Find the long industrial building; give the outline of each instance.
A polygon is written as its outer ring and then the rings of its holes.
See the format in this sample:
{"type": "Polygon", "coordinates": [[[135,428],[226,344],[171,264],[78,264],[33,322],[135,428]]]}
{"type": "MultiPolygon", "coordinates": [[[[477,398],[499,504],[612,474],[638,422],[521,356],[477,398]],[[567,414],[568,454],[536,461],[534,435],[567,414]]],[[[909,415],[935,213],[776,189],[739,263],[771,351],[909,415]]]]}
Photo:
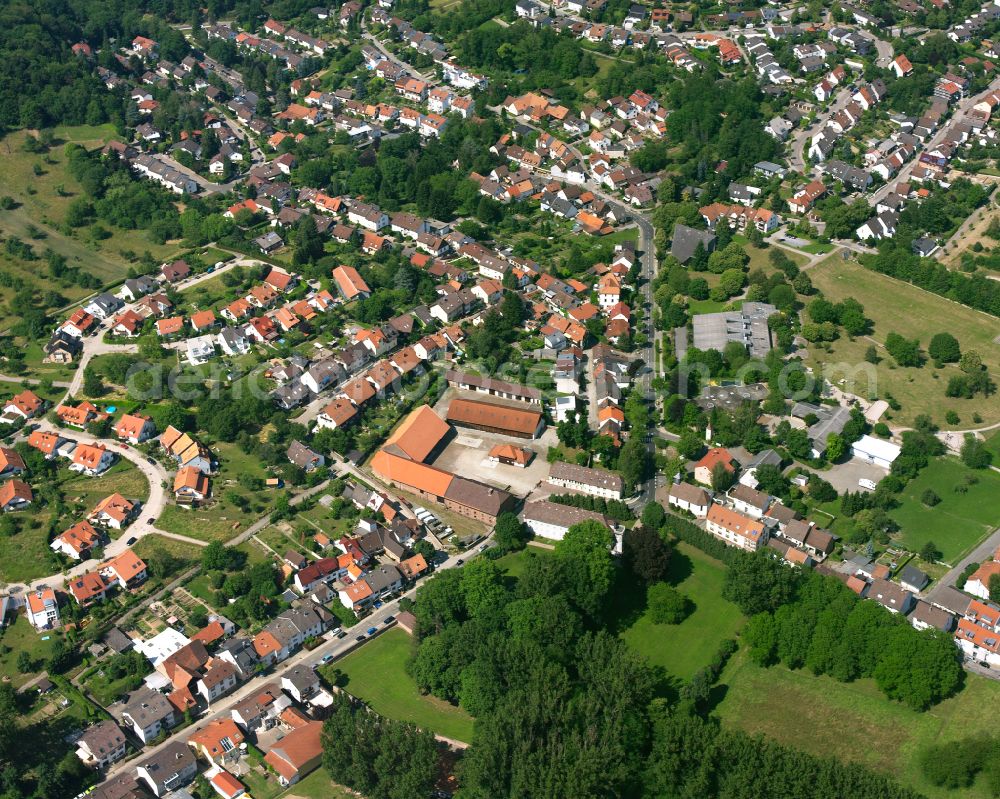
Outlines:
{"type": "Polygon", "coordinates": [[[438,502],[461,515],[492,525],[502,512],[514,509],[516,500],[509,492],[477,481],[455,475],[426,463],[438,453],[453,429],[428,406],[424,405],[413,411],[372,459],[371,464],[373,471],[387,482],[428,500],[438,502]]]}

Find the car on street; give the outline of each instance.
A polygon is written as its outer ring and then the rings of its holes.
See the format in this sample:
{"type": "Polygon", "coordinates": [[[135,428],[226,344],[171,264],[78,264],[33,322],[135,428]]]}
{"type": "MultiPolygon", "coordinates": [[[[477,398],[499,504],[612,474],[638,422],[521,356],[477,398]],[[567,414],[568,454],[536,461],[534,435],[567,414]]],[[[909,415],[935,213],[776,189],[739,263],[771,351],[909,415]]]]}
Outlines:
{"type": "Polygon", "coordinates": [[[324,664],[329,662],[333,659],[333,655],[331,654],[325,654],[321,660],[321,664],[322,662],[324,664]]]}
{"type": "Polygon", "coordinates": [[[360,642],[365,640],[366,636],[363,634],[359,634],[361,635],[356,636],[356,641],[360,642]]]}
{"type": "Polygon", "coordinates": [[[377,632],[377,628],[375,627],[371,627],[366,630],[366,634],[370,636],[376,633],[377,632]]]}
{"type": "Polygon", "coordinates": [[[464,563],[464,559],[461,559],[461,558],[456,561],[456,565],[459,566],[463,565],[464,563]]]}
{"type": "Polygon", "coordinates": [[[383,623],[384,625],[388,625],[395,621],[395,617],[391,615],[386,617],[383,623]]]}
{"type": "Polygon", "coordinates": [[[157,460],[152,457],[146,457],[146,462],[152,465],[157,465],[157,460]]]}
{"type": "Polygon", "coordinates": [[[133,537],[128,538],[126,542],[127,545],[130,546],[136,543],[137,539],[135,536],[131,536],[133,537]]]}
{"type": "Polygon", "coordinates": [[[341,631],[336,634],[337,639],[342,639],[346,637],[347,633],[345,631],[341,631]]]}
{"type": "Polygon", "coordinates": [[[127,450],[131,448],[126,444],[120,444],[120,446],[121,448],[127,450]]]}
{"type": "Polygon", "coordinates": [[[149,517],[145,520],[147,524],[152,524],[156,521],[155,517],[149,517]]]}

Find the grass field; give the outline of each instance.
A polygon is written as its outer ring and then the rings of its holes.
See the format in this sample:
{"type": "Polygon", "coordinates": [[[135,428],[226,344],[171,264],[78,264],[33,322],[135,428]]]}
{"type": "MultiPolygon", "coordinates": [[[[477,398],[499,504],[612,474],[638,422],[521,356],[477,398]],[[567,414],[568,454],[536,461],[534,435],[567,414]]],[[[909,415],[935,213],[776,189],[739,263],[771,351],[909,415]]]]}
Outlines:
{"type": "MultiPolygon", "coordinates": [[[[833,303],[852,296],[863,303],[866,315],[874,321],[873,335],[850,341],[845,337],[833,342],[830,354],[815,346],[809,349],[811,365],[822,373],[824,364],[846,363],[848,367],[865,366],[864,353],[872,343],[879,345],[882,361],[876,366],[877,380],[873,393],[882,398],[888,392],[903,406],[899,412],[890,412],[890,424],[910,425],[918,414],[929,414],[935,422],[945,428],[945,413],[953,409],[962,420],[959,429],[971,426],[972,415],[978,412],[986,425],[1000,421],[1000,403],[993,397],[969,399],[946,398],[944,392],[949,377],[959,372],[956,365],[948,365],[938,371],[929,361],[921,368],[898,368],[882,346],[888,333],[894,331],[908,338],[918,338],[924,350],[935,333],[947,330],[958,339],[963,350],[977,350],[995,381],[1000,374],[1000,348],[993,343],[998,328],[995,319],[904,283],[870,271],[859,265],[834,255],[807,271],[814,285],[833,303]]],[[[861,379],[852,392],[863,396],[868,390],[861,379]]]]}
{"type": "Polygon", "coordinates": [[[0,536],[0,580],[11,582],[25,582],[59,571],[59,563],[49,546],[48,526],[55,515],[56,531],[62,531],[86,515],[98,501],[112,493],[118,492],[129,498],[147,499],[149,491],[148,482],[140,471],[128,461],[121,461],[100,477],[89,477],[72,474],[65,468],[60,471],[57,479],[58,489],[65,501],[61,508],[50,502],[42,503],[35,483],[36,503],[24,511],[14,515],[19,531],[11,536],[0,536]]]}
{"type": "Polygon", "coordinates": [[[668,579],[691,603],[693,610],[679,625],[663,625],[654,623],[645,610],[645,598],[639,589],[617,592],[615,609],[620,624],[620,634],[629,645],[656,666],[663,668],[670,678],[688,679],[710,661],[724,639],[735,637],[744,620],[736,606],[721,598],[725,567],[700,551],[681,542],[674,550],[668,579]]]}
{"type": "MultiPolygon", "coordinates": [[[[279,795],[279,799],[357,799],[358,795],[333,782],[325,769],[320,768],[315,771],[279,795]]],[[[254,796],[258,795],[255,791],[254,796]]]]}
{"type": "Polygon", "coordinates": [[[262,516],[271,508],[276,496],[276,491],[272,489],[254,493],[237,484],[239,474],[248,474],[264,479],[266,474],[260,462],[244,453],[232,443],[220,442],[210,446],[219,458],[220,470],[212,479],[212,503],[203,508],[185,509],[170,503],[158,518],[158,526],[166,531],[190,536],[204,541],[227,540],[235,535],[242,529],[262,516]],[[242,495],[248,502],[246,512],[231,500],[234,494],[242,495]]]}
{"type": "MultiPolygon", "coordinates": [[[[770,253],[773,249],[777,249],[785,255],[798,266],[804,265],[808,260],[808,256],[789,249],[772,247],[761,248],[751,244],[748,238],[741,234],[733,235],[732,240],[742,245],[750,258],[748,266],[748,270],[761,269],[768,273],[775,271],[770,261],[770,253]]],[[[702,273],[700,277],[706,277],[706,273],[702,273]]]]}
{"type": "Polygon", "coordinates": [[[992,465],[996,466],[1000,466],[1000,430],[987,435],[987,437],[984,442],[986,447],[992,454],[992,465]]]}
{"type": "Polygon", "coordinates": [[[523,550],[507,554],[496,560],[497,566],[504,570],[505,574],[508,578],[517,579],[523,574],[527,566],[528,561],[535,557],[539,557],[544,558],[550,556],[552,550],[530,546],[523,550]]]}
{"type": "Polygon", "coordinates": [[[0,676],[9,678],[12,685],[16,688],[33,678],[40,670],[44,669],[44,662],[51,653],[52,645],[57,635],[54,631],[35,632],[23,614],[19,612],[15,621],[0,632],[0,676]],[[27,651],[34,662],[32,671],[23,675],[16,666],[19,653],[27,651]]]}
{"type": "Polygon", "coordinates": [[[943,561],[954,564],[988,534],[990,530],[1000,525],[1000,474],[989,470],[971,470],[964,466],[956,457],[934,458],[917,478],[908,483],[901,496],[901,506],[891,511],[889,515],[900,524],[900,539],[908,550],[917,551],[929,540],[933,541],[943,553],[943,561]],[[924,505],[920,498],[927,489],[933,489],[941,499],[940,503],[932,507],[924,505]],[[966,493],[959,493],[954,490],[956,486],[966,487],[966,493]],[[967,478],[977,479],[976,484],[966,484],[967,478]]]}
{"type": "MultiPolygon", "coordinates": [[[[81,267],[107,283],[123,278],[129,266],[147,250],[155,258],[164,258],[177,248],[172,245],[156,245],[144,232],[113,229],[109,238],[97,242],[82,230],[69,237],[55,227],[64,223],[67,206],[81,193],[81,187],[67,172],[63,144],[74,142],[93,148],[117,137],[114,128],[107,126],[58,127],[55,132],[57,144],[46,154],[30,153],[22,149],[27,133],[17,131],[0,140],[0,152],[3,156],[4,167],[0,174],[0,195],[12,196],[19,205],[13,210],[0,212],[0,235],[16,236],[33,245],[38,255],[48,247],[65,257],[70,267],[81,267]],[[32,241],[31,226],[40,229],[44,238],[32,241]],[[34,174],[37,165],[41,174],[34,174]]],[[[33,287],[43,290],[56,290],[69,300],[80,299],[90,291],[47,278],[43,261],[28,262],[5,255],[2,263],[5,270],[29,280],[33,287]]],[[[4,303],[0,308],[0,325],[5,325],[11,320],[4,303]]],[[[13,288],[2,288],[0,295],[5,300],[12,296],[13,288]]]]}
{"type": "Polygon", "coordinates": [[[893,775],[931,799],[985,799],[989,795],[982,785],[966,791],[945,791],[925,783],[916,760],[926,745],[995,732],[995,709],[1000,701],[1000,683],[967,674],[967,685],[960,694],[921,714],[886,699],[869,679],[847,684],[780,666],[764,669],[751,663],[741,651],[733,658],[721,677],[723,697],[715,710],[723,721],[753,734],[762,734],[787,745],[825,758],[833,754],[847,762],[856,762],[893,775]]]}
{"type": "Polygon", "coordinates": [[[137,555],[143,558],[161,552],[167,552],[190,563],[200,562],[202,548],[196,545],[152,533],[144,536],[131,548],[137,555]]]}
{"type": "Polygon", "coordinates": [[[410,655],[412,638],[401,629],[392,629],[382,634],[334,665],[346,677],[345,688],[349,693],[364,700],[376,711],[388,717],[412,723],[446,737],[466,742],[472,741],[473,719],[465,711],[433,696],[421,696],[415,682],[407,673],[405,667],[410,655]]]}

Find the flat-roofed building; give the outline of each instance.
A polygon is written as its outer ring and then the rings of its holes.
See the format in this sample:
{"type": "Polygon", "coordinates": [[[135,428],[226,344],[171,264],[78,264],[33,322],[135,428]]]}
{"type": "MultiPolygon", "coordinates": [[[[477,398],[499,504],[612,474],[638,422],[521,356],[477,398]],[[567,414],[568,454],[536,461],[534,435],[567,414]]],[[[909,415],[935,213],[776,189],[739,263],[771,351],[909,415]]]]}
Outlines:
{"type": "Polygon", "coordinates": [[[767,321],[769,317],[777,312],[776,306],[765,303],[745,302],[740,311],[722,312],[696,315],[692,318],[693,334],[693,346],[700,350],[712,349],[722,352],[728,343],[737,342],[746,346],[751,357],[762,358],[770,351],[772,344],[770,332],[767,321]]]}

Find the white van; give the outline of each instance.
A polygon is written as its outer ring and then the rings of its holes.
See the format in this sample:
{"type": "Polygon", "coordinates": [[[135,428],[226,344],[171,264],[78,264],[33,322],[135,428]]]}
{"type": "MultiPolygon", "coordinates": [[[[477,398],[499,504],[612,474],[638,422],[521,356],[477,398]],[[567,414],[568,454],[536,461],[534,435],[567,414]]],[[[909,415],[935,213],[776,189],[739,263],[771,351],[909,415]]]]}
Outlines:
{"type": "Polygon", "coordinates": [[[859,486],[868,490],[875,490],[877,485],[875,481],[865,478],[863,478],[858,481],[859,486]]]}

